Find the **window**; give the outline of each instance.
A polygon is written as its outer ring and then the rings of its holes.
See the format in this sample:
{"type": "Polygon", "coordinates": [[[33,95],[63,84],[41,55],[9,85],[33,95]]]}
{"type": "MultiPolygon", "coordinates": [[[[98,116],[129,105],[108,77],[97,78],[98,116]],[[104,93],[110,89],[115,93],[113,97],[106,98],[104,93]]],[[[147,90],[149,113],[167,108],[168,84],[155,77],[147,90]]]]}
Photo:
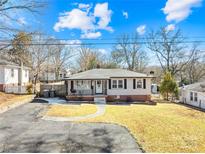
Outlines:
{"type": "Polygon", "coordinates": [[[137,82],[137,88],[142,88],[142,82],[143,81],[139,80],[137,82]]]}
{"type": "Polygon", "coordinates": [[[62,78],[62,74],[60,74],[60,78],[62,78]]]}
{"type": "Polygon", "coordinates": [[[123,88],[123,80],[118,80],[118,88],[123,88]]]}
{"type": "Polygon", "coordinates": [[[190,100],[193,101],[193,92],[190,92],[190,100]]]}
{"type": "Polygon", "coordinates": [[[25,77],[27,77],[28,73],[29,72],[25,70],[25,77]]]}
{"type": "Polygon", "coordinates": [[[194,101],[197,102],[198,101],[197,94],[198,93],[194,93],[194,101]]]}
{"type": "Polygon", "coordinates": [[[75,84],[75,88],[81,90],[83,90],[90,89],[91,81],[77,80],[75,84]]]}
{"type": "Polygon", "coordinates": [[[11,69],[11,77],[14,77],[14,69],[11,69]]]}
{"type": "Polygon", "coordinates": [[[117,80],[112,80],[112,88],[117,88],[117,80]]]}

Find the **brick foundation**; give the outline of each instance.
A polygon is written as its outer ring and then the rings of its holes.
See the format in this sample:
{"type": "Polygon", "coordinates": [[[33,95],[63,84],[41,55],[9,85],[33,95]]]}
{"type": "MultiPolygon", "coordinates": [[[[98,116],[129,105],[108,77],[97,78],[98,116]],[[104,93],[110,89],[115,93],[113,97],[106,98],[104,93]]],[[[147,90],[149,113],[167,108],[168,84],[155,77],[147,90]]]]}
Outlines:
{"type": "Polygon", "coordinates": [[[149,95],[122,95],[122,97],[121,95],[118,99],[117,96],[107,96],[107,101],[110,102],[117,101],[115,100],[130,102],[137,101],[141,101],[145,102],[146,101],[150,101],[151,100],[151,96],[149,95]]]}
{"type": "Polygon", "coordinates": [[[4,90],[5,85],[4,84],[0,84],[0,91],[3,92],[4,90]]]}
{"type": "Polygon", "coordinates": [[[66,99],[69,101],[94,101],[94,96],[66,96],[66,99]]]}
{"type": "MultiPolygon", "coordinates": [[[[147,101],[151,101],[151,96],[149,95],[124,95],[119,97],[121,98],[117,98],[117,96],[113,95],[108,95],[110,96],[106,96],[106,100],[107,102],[122,101],[128,102],[139,101],[143,101],[143,102],[147,101]]],[[[66,96],[66,99],[70,101],[94,101],[94,96],[66,96]]]]}

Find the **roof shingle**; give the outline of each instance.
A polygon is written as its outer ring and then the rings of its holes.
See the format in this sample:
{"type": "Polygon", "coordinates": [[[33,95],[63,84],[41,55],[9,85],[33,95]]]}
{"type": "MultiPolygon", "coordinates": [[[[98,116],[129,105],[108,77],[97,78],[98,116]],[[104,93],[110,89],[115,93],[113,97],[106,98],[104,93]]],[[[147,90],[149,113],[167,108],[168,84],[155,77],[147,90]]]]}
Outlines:
{"type": "Polygon", "coordinates": [[[101,79],[118,78],[141,78],[139,77],[146,78],[150,78],[153,76],[149,76],[147,75],[142,73],[138,73],[133,71],[131,71],[124,69],[93,69],[91,70],[90,70],[83,72],[72,75],[70,78],[67,79],[72,80],[76,80],[80,79],[84,80],[89,79],[101,79]]]}

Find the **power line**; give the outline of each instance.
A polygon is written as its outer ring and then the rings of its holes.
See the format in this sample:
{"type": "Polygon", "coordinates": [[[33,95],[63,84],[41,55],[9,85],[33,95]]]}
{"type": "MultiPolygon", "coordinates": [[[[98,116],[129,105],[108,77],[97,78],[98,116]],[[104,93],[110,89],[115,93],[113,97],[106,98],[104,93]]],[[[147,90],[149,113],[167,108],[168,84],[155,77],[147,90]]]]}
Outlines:
{"type": "MultiPolygon", "coordinates": [[[[44,40],[51,41],[90,41],[94,40],[95,41],[110,40],[118,40],[123,38],[121,37],[113,37],[111,38],[79,38],[81,39],[75,38],[70,39],[68,38],[49,38],[51,39],[47,38],[42,38],[39,40],[46,41],[44,40]]],[[[178,37],[180,40],[180,38],[183,39],[189,39],[187,40],[194,39],[205,39],[205,36],[192,36],[188,37],[178,37]]],[[[146,37],[128,37],[129,40],[135,39],[138,40],[149,40],[154,38],[146,37]]],[[[0,43],[1,42],[11,41],[13,39],[0,39],[0,43]]],[[[169,38],[167,39],[171,39],[173,38],[169,38]]]]}
{"type": "MultiPolygon", "coordinates": [[[[23,44],[26,45],[30,46],[43,45],[41,46],[46,45],[50,46],[55,45],[66,45],[73,46],[88,45],[117,45],[120,43],[116,42],[94,42],[90,43],[33,43],[23,44]]],[[[148,41],[141,41],[137,42],[123,42],[123,44],[140,44],[155,43],[165,43],[162,41],[156,41],[152,42],[148,41]]],[[[199,44],[203,43],[204,45],[205,41],[205,40],[203,41],[191,41],[175,42],[166,42],[169,43],[174,43],[172,44],[181,43],[189,44],[192,43],[190,44],[197,43],[201,43],[199,44]]],[[[0,47],[2,45],[13,45],[10,43],[0,43],[0,47]]]]}

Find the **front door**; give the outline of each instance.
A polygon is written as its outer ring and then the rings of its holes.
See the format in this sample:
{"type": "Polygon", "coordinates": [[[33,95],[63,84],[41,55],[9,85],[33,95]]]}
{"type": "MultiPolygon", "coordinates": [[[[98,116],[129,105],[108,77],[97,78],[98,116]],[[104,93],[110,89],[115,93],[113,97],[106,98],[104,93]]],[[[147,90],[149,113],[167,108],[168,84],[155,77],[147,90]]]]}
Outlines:
{"type": "Polygon", "coordinates": [[[102,94],[103,90],[102,92],[102,80],[97,80],[96,83],[95,88],[96,86],[96,94],[102,94]]]}

